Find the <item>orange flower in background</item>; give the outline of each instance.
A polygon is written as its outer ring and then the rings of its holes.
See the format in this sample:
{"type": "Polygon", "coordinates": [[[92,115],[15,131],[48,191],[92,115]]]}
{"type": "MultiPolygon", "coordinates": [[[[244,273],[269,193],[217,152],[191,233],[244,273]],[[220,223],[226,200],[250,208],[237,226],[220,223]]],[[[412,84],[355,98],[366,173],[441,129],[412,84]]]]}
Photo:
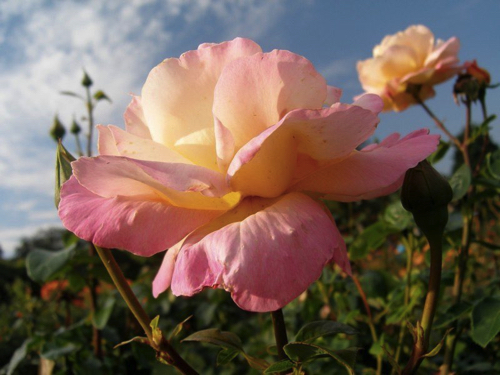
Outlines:
{"type": "Polygon", "coordinates": [[[435,94],[433,86],[447,80],[456,74],[462,68],[458,64],[459,60],[457,55],[460,47],[459,40],[455,37],[450,38],[447,42],[438,39],[436,43],[433,34],[427,27],[421,25],[413,25],[402,31],[395,34],[386,36],[379,45],[375,46],[373,50],[373,58],[358,62],[357,67],[360,82],[364,90],[369,93],[374,93],[382,97],[384,104],[384,111],[394,110],[399,111],[405,110],[409,105],[417,103],[415,99],[407,90],[409,85],[420,86],[419,96],[422,101],[434,96],[435,94]]]}
{"type": "Polygon", "coordinates": [[[47,282],[43,285],[40,291],[40,296],[42,300],[47,301],[53,300],[57,298],[62,292],[68,288],[69,284],[68,280],[55,280],[47,282]]]}

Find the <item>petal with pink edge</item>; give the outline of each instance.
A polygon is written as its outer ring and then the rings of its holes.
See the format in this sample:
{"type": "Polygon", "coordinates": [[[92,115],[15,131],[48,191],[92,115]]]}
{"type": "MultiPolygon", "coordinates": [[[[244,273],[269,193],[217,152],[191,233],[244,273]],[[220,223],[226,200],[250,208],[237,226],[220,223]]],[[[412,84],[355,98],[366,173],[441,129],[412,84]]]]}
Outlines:
{"type": "Polygon", "coordinates": [[[124,119],[126,126],[126,130],[130,133],[139,137],[146,139],[151,139],[151,135],[146,123],[145,120],[141,102],[141,97],[137,96],[133,96],[132,100],[128,106],[124,114],[124,119]]]}
{"type": "MultiPolygon", "coordinates": [[[[247,39],[237,38],[231,41],[215,45],[201,45],[198,50],[184,53],[179,59],[173,58],[164,61],[150,72],[142,91],[142,105],[145,119],[154,140],[174,149],[176,142],[192,133],[200,131],[213,132],[213,118],[212,111],[214,88],[224,67],[232,61],[239,58],[261,52],[261,48],[256,43],[247,39]]],[[[201,145],[192,144],[183,150],[183,155],[197,164],[216,170],[218,169],[215,151],[215,140],[213,135],[195,139],[201,145]]]]}
{"type": "Polygon", "coordinates": [[[306,155],[312,159],[319,161],[340,159],[347,156],[360,144],[372,135],[379,121],[377,116],[371,111],[356,105],[349,105],[338,103],[331,107],[318,110],[295,110],[287,114],[278,124],[269,128],[253,139],[237,152],[228,170],[228,177],[231,187],[235,191],[240,191],[245,195],[255,195],[263,197],[274,197],[283,193],[289,186],[292,181],[298,179],[297,173],[301,175],[311,173],[318,165],[311,162],[310,168],[296,168],[300,155],[306,155]]]}
{"type": "Polygon", "coordinates": [[[325,105],[330,106],[334,104],[339,102],[342,95],[342,89],[332,86],[327,85],[327,96],[325,100],[325,105]]]}
{"type": "MultiPolygon", "coordinates": [[[[321,204],[302,194],[293,193],[273,200],[251,197],[247,198],[236,208],[189,235],[178,254],[173,274],[171,287],[174,294],[189,296],[199,292],[206,287],[221,287],[230,292],[235,303],[242,309],[261,312],[277,310],[293,300],[309,287],[321,274],[323,267],[333,259],[347,259],[345,245],[334,223],[323,210],[321,204]]],[[[344,260],[340,266],[350,273],[349,263],[344,260]]]]}
{"type": "Polygon", "coordinates": [[[112,134],[108,126],[98,125],[96,127],[98,131],[98,151],[100,155],[110,155],[119,156],[120,154],[116,146],[116,143],[112,134]]]}
{"type": "Polygon", "coordinates": [[[275,124],[287,113],[297,108],[317,109],[321,108],[327,96],[327,86],[324,79],[307,59],[287,51],[275,50],[269,53],[260,53],[238,59],[227,65],[223,71],[215,88],[213,108],[213,113],[232,134],[237,150],[267,128],[275,124]]]}
{"type": "Polygon", "coordinates": [[[179,252],[184,241],[182,240],[166,251],[165,255],[161,265],[153,281],[152,286],[152,292],[154,297],[156,298],[170,287],[174,269],[176,259],[179,252]]]}
{"type": "Polygon", "coordinates": [[[120,196],[109,198],[102,197],[91,192],[79,184],[78,180],[73,176],[63,186],[61,190],[61,201],[59,207],[59,215],[65,227],[81,238],[102,247],[123,249],[142,256],[150,256],[158,252],[163,251],[176,243],[193,230],[220,215],[222,211],[208,210],[193,210],[173,206],[162,200],[153,200],[130,196],[120,196]]]}
{"type": "Polygon", "coordinates": [[[404,138],[396,142],[393,135],[389,136],[386,143],[382,142],[378,147],[371,146],[361,151],[355,151],[348,157],[337,163],[327,165],[293,185],[292,190],[311,191],[322,193],[325,198],[345,202],[371,198],[391,193],[399,188],[402,182],[402,177],[407,170],[413,167],[432,153],[437,147],[439,140],[439,135],[428,135],[428,129],[422,129],[411,133],[404,138]]]}
{"type": "Polygon", "coordinates": [[[163,201],[169,204],[185,208],[215,210],[227,210],[233,207],[239,200],[239,193],[231,193],[228,188],[221,174],[199,166],[183,164],[143,161],[113,156],[100,156],[93,158],[83,157],[72,163],[74,174],[80,184],[93,193],[105,198],[124,197],[139,197],[144,200],[163,201]]]}

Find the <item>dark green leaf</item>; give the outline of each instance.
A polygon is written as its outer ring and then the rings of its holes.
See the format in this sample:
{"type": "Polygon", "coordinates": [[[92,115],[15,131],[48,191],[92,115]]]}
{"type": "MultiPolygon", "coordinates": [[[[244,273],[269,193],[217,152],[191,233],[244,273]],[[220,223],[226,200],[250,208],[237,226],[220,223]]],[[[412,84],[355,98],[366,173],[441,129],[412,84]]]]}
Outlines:
{"type": "Polygon", "coordinates": [[[114,350],[115,349],[121,346],[129,344],[133,342],[140,342],[138,343],[149,345],[149,340],[146,338],[148,337],[135,337],[131,339],[120,343],[114,346],[114,350]]]}
{"type": "Polygon", "coordinates": [[[299,342],[293,342],[288,344],[284,348],[285,352],[291,360],[298,362],[305,362],[319,358],[323,358],[328,356],[334,359],[346,368],[347,372],[351,375],[355,375],[353,368],[355,361],[358,349],[332,350],[319,346],[307,343],[299,342]]]}
{"type": "Polygon", "coordinates": [[[353,242],[349,248],[350,260],[356,260],[364,258],[370,251],[375,249],[381,246],[384,242],[388,234],[393,232],[387,228],[384,222],[378,222],[371,225],[364,230],[353,242]]]}
{"type": "Polygon", "coordinates": [[[205,342],[209,343],[225,348],[237,350],[243,352],[241,341],[238,336],[233,333],[220,331],[219,329],[208,329],[200,331],[194,333],[181,341],[192,341],[205,342]]]}
{"type": "Polygon", "coordinates": [[[472,311],[472,331],[471,336],[473,340],[484,348],[500,331],[500,300],[492,297],[487,297],[477,304],[474,307],[472,311]]]}
{"type": "Polygon", "coordinates": [[[495,179],[500,180],[500,150],[496,150],[495,152],[487,154],[486,158],[487,166],[489,172],[495,179]]]}
{"type": "Polygon", "coordinates": [[[449,328],[445,333],[443,337],[436,347],[427,353],[422,356],[422,357],[427,358],[436,356],[439,352],[443,346],[446,338],[449,333],[453,330],[453,328],[449,328]]]}
{"type": "Polygon", "coordinates": [[[471,172],[469,167],[465,164],[457,169],[451,178],[449,182],[452,188],[453,192],[453,200],[458,200],[466,194],[469,187],[471,183],[471,172]]]}
{"type": "Polygon", "coordinates": [[[48,359],[54,360],[65,355],[66,355],[79,349],[80,347],[72,343],[65,343],[65,344],[61,346],[53,345],[47,345],[48,349],[44,348],[44,349],[41,354],[42,357],[48,359]]]}
{"type": "Polygon", "coordinates": [[[395,230],[401,231],[405,229],[410,226],[413,222],[413,218],[411,213],[404,209],[400,201],[396,201],[388,206],[384,212],[383,217],[384,221],[392,228],[397,229],[395,230]]]}
{"type": "Polygon", "coordinates": [[[434,328],[442,328],[447,326],[464,315],[472,310],[472,305],[464,300],[459,303],[453,305],[448,308],[446,312],[439,317],[434,324],[434,328]]]}
{"type": "Polygon", "coordinates": [[[253,368],[261,371],[266,369],[269,365],[265,360],[253,357],[243,352],[244,353],[242,353],[250,366],[251,367],[253,368]]]}
{"type": "Polygon", "coordinates": [[[432,164],[435,164],[443,158],[446,154],[450,147],[450,145],[448,142],[440,141],[440,142],[436,151],[429,156],[427,160],[432,164]]]}
{"type": "Polygon", "coordinates": [[[107,101],[111,102],[110,98],[101,90],[98,91],[93,94],[94,98],[94,99],[98,101],[103,100],[109,100],[107,101]]]}
{"type": "Polygon", "coordinates": [[[218,353],[217,358],[217,366],[221,366],[225,365],[233,360],[239,353],[239,352],[240,351],[232,349],[224,348],[218,353]]]}
{"type": "Polygon", "coordinates": [[[281,360],[281,361],[271,364],[264,372],[264,374],[267,374],[278,373],[293,369],[294,367],[294,363],[289,360],[281,360]]]}
{"type": "Polygon", "coordinates": [[[63,250],[55,251],[49,251],[37,249],[31,251],[26,258],[26,266],[29,277],[36,282],[45,282],[68,262],[74,255],[76,247],[73,245],[63,250]]]}
{"type": "Polygon", "coordinates": [[[344,333],[350,335],[354,335],[358,332],[353,328],[345,324],[339,322],[333,321],[317,321],[308,323],[301,328],[295,337],[295,341],[304,342],[311,342],[320,337],[338,334],[339,333],[344,333]]]}
{"type": "Polygon", "coordinates": [[[60,199],[60,192],[62,185],[72,176],[72,172],[71,161],[77,160],[63,147],[62,142],[58,142],[56,153],[55,194],[54,196],[56,208],[58,208],[60,199]]]}
{"type": "Polygon", "coordinates": [[[104,303],[101,307],[100,306],[94,315],[93,318],[93,324],[97,329],[101,329],[102,330],[106,325],[109,320],[115,304],[115,299],[111,297],[107,297],[104,303]]]}

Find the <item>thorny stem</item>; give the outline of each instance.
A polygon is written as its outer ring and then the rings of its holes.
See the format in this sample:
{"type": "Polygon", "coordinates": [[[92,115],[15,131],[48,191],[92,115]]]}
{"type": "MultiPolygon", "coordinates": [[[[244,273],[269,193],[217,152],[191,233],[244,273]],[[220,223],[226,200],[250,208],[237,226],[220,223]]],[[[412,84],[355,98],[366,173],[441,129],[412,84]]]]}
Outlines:
{"type": "MultiPolygon", "coordinates": [[[[117,289],[125,301],[127,305],[143,329],[151,345],[154,345],[152,329],[150,325],[151,320],[135,296],[122,272],[109,249],[97,247],[96,245],[95,248],[114,283],[117,289]]],[[[199,375],[177,352],[168,341],[162,339],[160,344],[154,348],[162,358],[166,359],[171,365],[175,367],[184,374],[189,375],[199,375]]]]}
{"type": "Polygon", "coordinates": [[[274,334],[277,347],[278,356],[281,361],[288,358],[283,348],[288,342],[286,327],[284,320],[282,309],[280,309],[271,312],[272,321],[274,330],[274,334]]]}
{"type": "MultiPolygon", "coordinates": [[[[413,238],[412,234],[409,234],[408,239],[403,238],[403,242],[405,245],[407,253],[406,272],[406,281],[404,299],[404,306],[407,307],[409,303],[410,299],[411,289],[411,276],[413,265],[413,253],[414,249],[413,244],[413,238]]],[[[396,363],[398,363],[400,358],[404,337],[406,330],[406,326],[405,322],[402,322],[401,325],[398,339],[398,343],[394,358],[396,363]]],[[[394,367],[391,373],[392,375],[396,373],[396,369],[394,367]]]]}
{"type": "MultiPolygon", "coordinates": [[[[352,279],[358,291],[363,302],[363,304],[367,314],[367,323],[369,327],[373,342],[378,344],[378,336],[373,322],[373,318],[370,307],[368,303],[366,295],[357,276],[353,274],[352,279]]],[[[382,375],[382,353],[376,355],[377,365],[376,375],[382,375]]]]}

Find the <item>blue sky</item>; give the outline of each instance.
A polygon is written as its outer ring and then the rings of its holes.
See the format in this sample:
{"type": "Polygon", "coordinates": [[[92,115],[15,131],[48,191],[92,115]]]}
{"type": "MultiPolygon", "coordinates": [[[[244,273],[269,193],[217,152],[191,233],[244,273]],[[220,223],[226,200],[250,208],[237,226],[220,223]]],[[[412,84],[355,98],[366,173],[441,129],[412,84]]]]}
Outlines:
{"type": "MultiPolygon", "coordinates": [[[[71,98],[58,95],[61,90],[78,90],[83,66],[90,73],[97,89],[102,88],[113,100],[112,105],[102,102],[96,110],[97,123],[123,125],[122,114],[130,98],[129,93],[139,93],[149,71],[164,58],[178,56],[204,42],[219,42],[241,36],[254,39],[267,51],[274,49],[287,49],[307,57],[325,77],[329,83],[344,90],[343,101],[350,102],[353,96],[362,92],[356,73],[356,61],[370,57],[372,49],[387,34],[392,34],[418,22],[429,27],[437,38],[446,39],[456,35],[462,42],[460,57],[463,61],[477,58],[480,65],[490,70],[494,82],[499,82],[500,52],[500,1],[401,1],[227,0],[185,0],[84,1],[2,0],[0,6],[0,137],[0,245],[8,252],[13,250],[20,237],[32,234],[39,228],[60,225],[53,203],[54,159],[55,143],[47,136],[53,115],[57,112],[64,123],[69,124],[74,113],[78,117],[83,114],[80,104],[71,98]]],[[[383,114],[376,135],[381,138],[395,131],[405,134],[420,127],[429,127],[433,132],[438,131],[420,108],[413,107],[404,112],[383,114]]],[[[451,97],[451,81],[437,87],[437,97],[427,102],[446,123],[452,132],[458,132],[463,124],[463,108],[457,108],[451,97]]],[[[499,111],[500,89],[488,97],[490,112],[499,111]]],[[[495,140],[500,140],[497,121],[493,124],[495,140]]],[[[71,149],[75,146],[68,139],[67,146],[71,149]]]]}

